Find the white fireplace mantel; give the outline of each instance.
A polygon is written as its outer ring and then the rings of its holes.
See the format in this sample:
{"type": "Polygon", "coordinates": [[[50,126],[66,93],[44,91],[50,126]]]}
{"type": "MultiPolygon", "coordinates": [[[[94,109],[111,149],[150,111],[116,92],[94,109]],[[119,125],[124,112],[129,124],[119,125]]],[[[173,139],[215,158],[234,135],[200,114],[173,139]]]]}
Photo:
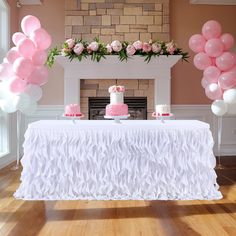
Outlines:
{"type": "Polygon", "coordinates": [[[73,103],[80,103],[80,79],[155,79],[154,88],[155,100],[155,104],[170,104],[171,100],[171,68],[181,59],[181,55],[165,56],[153,57],[149,63],[144,62],[144,58],[140,56],[134,56],[127,61],[120,62],[117,56],[108,55],[105,60],[104,58],[99,62],[93,62],[90,58],[84,59],[81,62],[75,59],[71,61],[66,57],[62,56],[57,56],[56,60],[64,69],[64,77],[65,81],[64,88],[64,101],[65,105],[73,103]]]}

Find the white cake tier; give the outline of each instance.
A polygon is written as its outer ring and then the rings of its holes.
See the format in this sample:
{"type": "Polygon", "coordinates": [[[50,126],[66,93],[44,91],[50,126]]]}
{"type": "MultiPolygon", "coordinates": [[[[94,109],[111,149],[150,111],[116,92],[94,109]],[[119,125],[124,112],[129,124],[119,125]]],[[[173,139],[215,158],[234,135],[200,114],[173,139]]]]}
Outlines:
{"type": "Polygon", "coordinates": [[[156,114],[161,114],[159,115],[165,114],[169,114],[170,112],[170,106],[168,105],[163,104],[165,105],[156,105],[156,114]]]}
{"type": "Polygon", "coordinates": [[[124,102],[124,93],[122,92],[111,92],[110,95],[110,103],[111,105],[118,104],[123,104],[124,102]]]}

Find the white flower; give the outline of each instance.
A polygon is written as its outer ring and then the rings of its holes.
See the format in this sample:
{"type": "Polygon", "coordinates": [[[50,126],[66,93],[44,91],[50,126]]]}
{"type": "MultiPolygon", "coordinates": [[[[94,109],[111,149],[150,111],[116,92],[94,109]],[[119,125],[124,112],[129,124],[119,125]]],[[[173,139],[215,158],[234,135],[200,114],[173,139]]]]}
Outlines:
{"type": "Polygon", "coordinates": [[[120,52],[122,48],[122,44],[117,40],[116,40],[112,42],[111,45],[112,49],[116,52],[120,52]]]}
{"type": "Polygon", "coordinates": [[[142,42],[138,40],[139,41],[134,42],[133,45],[134,46],[136,50],[141,50],[142,48],[142,42]]]}
{"type": "Polygon", "coordinates": [[[87,48],[88,49],[94,52],[98,50],[99,49],[99,45],[98,42],[94,42],[96,41],[92,42],[91,42],[87,48]]]}
{"type": "Polygon", "coordinates": [[[126,49],[127,55],[130,56],[134,55],[136,51],[135,47],[132,45],[128,45],[126,49]]]}
{"type": "Polygon", "coordinates": [[[68,46],[68,48],[72,49],[73,48],[75,44],[75,40],[71,38],[69,39],[67,39],[66,42],[68,46]]]}
{"type": "Polygon", "coordinates": [[[153,43],[152,45],[152,49],[153,53],[157,53],[160,52],[161,48],[161,45],[157,43],[153,43]]]}
{"type": "Polygon", "coordinates": [[[106,47],[108,53],[112,53],[112,46],[109,44],[107,44],[106,47]]]}
{"type": "Polygon", "coordinates": [[[73,49],[76,54],[79,55],[83,52],[84,48],[83,44],[81,43],[77,43],[74,47],[74,49],[73,49]]]}

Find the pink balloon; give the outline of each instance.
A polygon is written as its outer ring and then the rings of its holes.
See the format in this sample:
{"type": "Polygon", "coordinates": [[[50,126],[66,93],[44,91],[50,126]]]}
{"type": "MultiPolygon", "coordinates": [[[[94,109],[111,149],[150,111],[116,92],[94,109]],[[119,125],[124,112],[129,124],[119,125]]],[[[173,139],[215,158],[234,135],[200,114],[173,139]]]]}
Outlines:
{"type": "Polygon", "coordinates": [[[13,43],[17,46],[18,42],[23,39],[27,38],[24,34],[20,32],[17,32],[12,35],[12,39],[13,43]]]}
{"type": "Polygon", "coordinates": [[[24,17],[21,22],[21,26],[22,30],[25,34],[25,35],[30,36],[30,34],[34,32],[36,30],[40,28],[41,28],[41,24],[39,20],[39,19],[34,16],[30,15],[28,15],[24,17]]]}
{"type": "Polygon", "coordinates": [[[40,67],[36,67],[29,77],[28,77],[27,81],[32,84],[35,84],[40,86],[44,84],[48,81],[48,70],[46,66],[42,66],[40,67]]]}
{"type": "Polygon", "coordinates": [[[205,89],[208,84],[209,84],[205,77],[203,77],[201,81],[201,86],[205,89]]]}
{"type": "Polygon", "coordinates": [[[36,30],[30,35],[30,37],[35,44],[37,46],[38,50],[45,50],[50,47],[51,43],[52,39],[51,41],[51,37],[47,32],[47,31],[41,28],[36,30]]]}
{"type": "Polygon", "coordinates": [[[212,100],[215,100],[222,99],[223,94],[222,90],[218,84],[216,83],[212,83],[208,85],[207,85],[205,89],[205,93],[208,98],[212,100]]]}
{"type": "Polygon", "coordinates": [[[26,39],[22,39],[18,44],[17,48],[19,53],[24,57],[27,58],[31,58],[34,54],[36,51],[36,47],[34,43],[31,39],[27,38],[26,39]]]}
{"type": "Polygon", "coordinates": [[[17,76],[21,77],[22,79],[26,79],[32,72],[34,68],[33,64],[31,60],[26,58],[21,57],[17,59],[16,59],[13,65],[13,70],[17,76]]]}
{"type": "Polygon", "coordinates": [[[215,79],[213,80],[217,81],[219,76],[220,76],[221,72],[218,68],[219,67],[214,66],[210,66],[206,68],[203,73],[204,77],[208,79],[215,79]]]}
{"type": "Polygon", "coordinates": [[[12,47],[8,52],[6,56],[7,59],[9,63],[13,64],[15,60],[21,56],[18,51],[17,48],[18,47],[12,47]]]}
{"type": "Polygon", "coordinates": [[[215,57],[211,57],[213,67],[214,66],[216,66],[216,58],[215,57]]]}
{"type": "Polygon", "coordinates": [[[37,51],[36,51],[32,58],[33,64],[39,66],[45,64],[47,59],[47,53],[43,50],[39,50],[37,51]]]}
{"type": "Polygon", "coordinates": [[[194,34],[196,35],[192,35],[189,40],[189,46],[191,50],[197,53],[202,52],[203,52],[205,47],[206,41],[204,37],[200,34],[194,34]]]}
{"type": "Polygon", "coordinates": [[[14,75],[13,68],[11,64],[9,63],[5,63],[5,62],[1,64],[0,65],[0,80],[7,80],[14,75]]]}
{"type": "Polygon", "coordinates": [[[207,67],[212,65],[212,62],[210,58],[206,53],[201,52],[197,54],[194,57],[194,65],[195,65],[197,69],[202,70],[206,69],[207,67]]]}
{"type": "Polygon", "coordinates": [[[229,52],[224,52],[222,55],[216,58],[216,64],[219,69],[223,71],[226,71],[230,69],[234,66],[235,62],[235,58],[233,54],[229,52]]]}
{"type": "Polygon", "coordinates": [[[11,79],[9,85],[9,90],[14,93],[20,93],[25,91],[23,90],[25,90],[27,86],[27,82],[26,80],[22,80],[22,79],[16,76],[12,78],[11,79]]]}
{"type": "Polygon", "coordinates": [[[234,39],[232,35],[228,33],[223,34],[220,38],[220,39],[222,42],[224,46],[224,50],[226,51],[230,49],[234,44],[234,39]]]}
{"type": "Polygon", "coordinates": [[[224,48],[224,46],[220,39],[218,39],[212,38],[214,39],[210,39],[206,42],[205,47],[205,52],[206,52],[208,56],[212,57],[216,57],[220,56],[223,52],[224,48]]]}
{"type": "Polygon", "coordinates": [[[222,89],[226,90],[232,88],[236,86],[236,71],[229,71],[231,72],[226,72],[221,74],[218,81],[219,81],[219,84],[222,89]]]}
{"type": "Polygon", "coordinates": [[[202,33],[204,37],[208,40],[209,39],[216,38],[220,37],[221,33],[221,26],[218,21],[213,20],[209,20],[211,21],[207,21],[203,26],[202,29],[202,33]]]}
{"type": "Polygon", "coordinates": [[[235,66],[231,68],[228,72],[236,72],[236,66],[235,66]]]}

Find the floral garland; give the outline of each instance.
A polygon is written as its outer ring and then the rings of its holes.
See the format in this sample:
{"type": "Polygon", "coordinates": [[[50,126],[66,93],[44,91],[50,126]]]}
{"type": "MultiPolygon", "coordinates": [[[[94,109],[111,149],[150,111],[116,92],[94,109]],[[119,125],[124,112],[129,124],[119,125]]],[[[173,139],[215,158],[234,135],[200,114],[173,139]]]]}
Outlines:
{"type": "Polygon", "coordinates": [[[145,62],[149,62],[152,57],[163,55],[169,56],[170,55],[182,55],[182,60],[186,61],[189,57],[187,52],[183,52],[182,49],[177,47],[173,41],[167,43],[165,42],[156,41],[142,42],[138,40],[133,43],[125,42],[127,41],[121,42],[116,40],[111,43],[106,45],[102,43],[96,38],[93,42],[89,43],[80,39],[74,39],[70,38],[65,41],[61,49],[54,48],[50,52],[48,56],[47,63],[50,68],[54,64],[55,56],[60,55],[66,56],[72,61],[73,59],[77,59],[80,61],[84,58],[91,56],[91,60],[99,62],[101,58],[105,58],[105,55],[118,55],[120,61],[123,61],[134,55],[139,55],[145,57],[145,62]]]}

